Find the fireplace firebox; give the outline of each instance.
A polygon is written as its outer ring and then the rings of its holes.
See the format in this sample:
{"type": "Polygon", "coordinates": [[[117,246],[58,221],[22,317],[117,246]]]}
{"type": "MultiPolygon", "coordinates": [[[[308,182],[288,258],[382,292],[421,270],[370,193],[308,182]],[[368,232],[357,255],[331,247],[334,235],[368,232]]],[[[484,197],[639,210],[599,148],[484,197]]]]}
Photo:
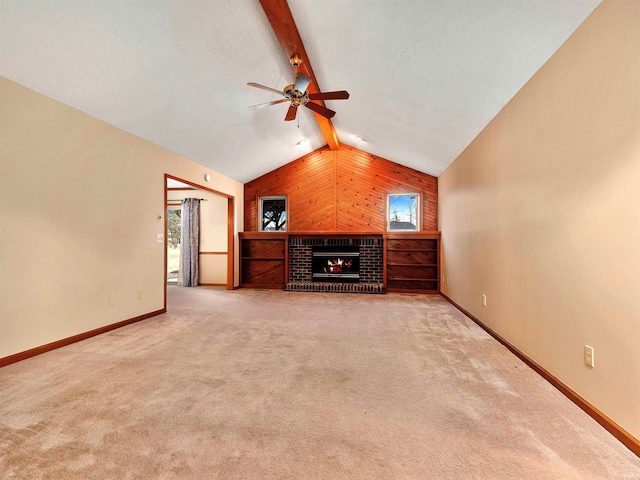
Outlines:
{"type": "Polygon", "coordinates": [[[360,279],[360,254],[358,246],[312,246],[312,277],[314,282],[330,282],[353,283],[359,283],[360,279]]]}

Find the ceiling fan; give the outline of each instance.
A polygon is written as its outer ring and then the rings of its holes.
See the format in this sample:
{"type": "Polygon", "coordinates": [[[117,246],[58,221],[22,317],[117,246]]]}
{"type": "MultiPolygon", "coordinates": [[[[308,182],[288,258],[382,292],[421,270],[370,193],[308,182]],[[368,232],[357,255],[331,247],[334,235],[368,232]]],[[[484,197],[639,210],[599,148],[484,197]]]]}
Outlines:
{"type": "Polygon", "coordinates": [[[303,73],[297,72],[297,67],[303,62],[299,57],[295,56],[290,59],[290,62],[296,72],[296,76],[294,84],[286,86],[282,91],[252,82],[250,82],[246,85],[283,95],[283,99],[273,101],[251,106],[248,109],[254,110],[286,102],[291,102],[285,118],[285,122],[295,120],[297,113],[298,106],[305,106],[313,111],[326,118],[332,118],[336,112],[327,108],[322,105],[312,102],[311,100],[331,100],[348,99],[350,94],[346,91],[339,91],[319,93],[308,93],[307,89],[312,79],[307,75],[303,73]]]}

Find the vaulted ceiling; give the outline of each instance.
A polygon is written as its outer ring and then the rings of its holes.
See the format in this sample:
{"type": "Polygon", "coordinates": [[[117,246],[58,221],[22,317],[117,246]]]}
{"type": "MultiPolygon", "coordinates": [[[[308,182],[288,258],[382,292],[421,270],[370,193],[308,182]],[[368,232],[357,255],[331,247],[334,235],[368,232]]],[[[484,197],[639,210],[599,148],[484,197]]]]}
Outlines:
{"type": "MultiPolygon", "coordinates": [[[[241,182],[249,181],[328,143],[311,111],[301,107],[296,121],[284,122],[287,103],[258,110],[246,109],[251,105],[278,99],[278,94],[246,86],[253,81],[280,90],[295,78],[288,58],[258,0],[58,0],[54,2],[0,0],[0,75],[96,117],[241,182]]],[[[332,122],[340,142],[433,175],[439,175],[590,14],[601,0],[289,0],[289,7],[321,91],[348,90],[351,99],[325,102],[337,113],[332,122]]]]}

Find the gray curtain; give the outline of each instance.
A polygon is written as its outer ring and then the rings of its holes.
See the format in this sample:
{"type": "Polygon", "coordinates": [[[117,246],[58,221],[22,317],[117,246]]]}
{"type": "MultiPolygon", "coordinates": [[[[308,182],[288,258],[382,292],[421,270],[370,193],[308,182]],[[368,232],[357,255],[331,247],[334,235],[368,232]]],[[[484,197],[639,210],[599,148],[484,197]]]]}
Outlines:
{"type": "Polygon", "coordinates": [[[199,238],[200,216],[200,199],[188,198],[182,201],[182,244],[181,248],[182,252],[182,270],[183,286],[187,287],[192,286],[197,286],[199,283],[199,238]]]}

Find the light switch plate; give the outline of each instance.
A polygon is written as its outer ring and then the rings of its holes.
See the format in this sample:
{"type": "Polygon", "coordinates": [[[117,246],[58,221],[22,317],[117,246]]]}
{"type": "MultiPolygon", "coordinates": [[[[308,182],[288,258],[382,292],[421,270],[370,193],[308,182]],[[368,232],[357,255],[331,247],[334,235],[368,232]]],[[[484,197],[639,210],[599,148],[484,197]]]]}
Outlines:
{"type": "Polygon", "coordinates": [[[594,348],[588,345],[584,345],[584,358],[585,364],[586,364],[591,367],[594,367],[594,348]]]}
{"type": "Polygon", "coordinates": [[[159,243],[163,243],[164,241],[164,235],[162,234],[157,234],[157,242],[159,243]]]}

